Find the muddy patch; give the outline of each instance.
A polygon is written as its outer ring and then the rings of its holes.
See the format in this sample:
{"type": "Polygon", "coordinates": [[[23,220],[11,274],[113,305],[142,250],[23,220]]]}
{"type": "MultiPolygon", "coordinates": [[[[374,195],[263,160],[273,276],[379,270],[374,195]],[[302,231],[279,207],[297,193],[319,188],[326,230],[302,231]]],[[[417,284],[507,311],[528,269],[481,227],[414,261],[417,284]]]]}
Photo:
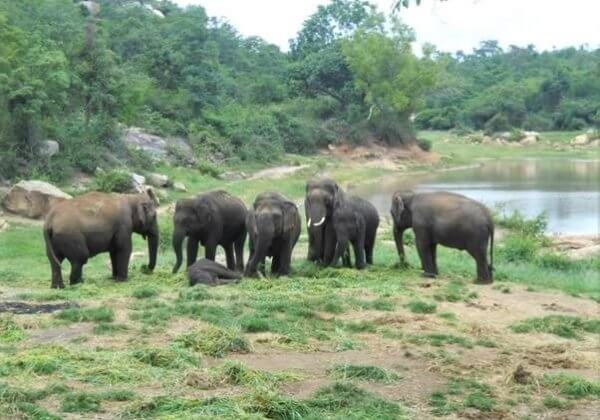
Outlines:
{"type": "Polygon", "coordinates": [[[79,305],[72,302],[68,302],[52,304],[32,304],[24,302],[14,301],[16,302],[0,302],[0,313],[27,314],[37,314],[52,313],[61,310],[79,307],[79,305]]]}

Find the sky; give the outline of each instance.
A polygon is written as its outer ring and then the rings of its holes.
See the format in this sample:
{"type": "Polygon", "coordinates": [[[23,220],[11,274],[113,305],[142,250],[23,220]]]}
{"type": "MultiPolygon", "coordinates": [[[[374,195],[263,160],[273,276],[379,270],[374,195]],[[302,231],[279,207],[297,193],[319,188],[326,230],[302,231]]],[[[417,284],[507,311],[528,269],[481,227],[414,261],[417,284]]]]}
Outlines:
{"type": "MultiPolygon", "coordinates": [[[[600,48],[600,1],[596,0],[450,0],[443,2],[436,0],[423,0],[419,7],[413,5],[408,9],[402,9],[400,15],[403,21],[415,29],[418,45],[426,42],[433,43],[440,51],[453,52],[460,50],[468,53],[483,40],[496,39],[504,47],[512,44],[523,46],[534,44],[539,51],[585,44],[593,48],[600,48]]],[[[330,0],[174,0],[181,5],[197,4],[204,7],[209,15],[225,18],[244,36],[259,36],[284,50],[288,50],[288,40],[295,37],[305,19],[315,12],[319,5],[327,4],[330,0]]],[[[383,12],[390,12],[394,0],[370,0],[383,12]]]]}

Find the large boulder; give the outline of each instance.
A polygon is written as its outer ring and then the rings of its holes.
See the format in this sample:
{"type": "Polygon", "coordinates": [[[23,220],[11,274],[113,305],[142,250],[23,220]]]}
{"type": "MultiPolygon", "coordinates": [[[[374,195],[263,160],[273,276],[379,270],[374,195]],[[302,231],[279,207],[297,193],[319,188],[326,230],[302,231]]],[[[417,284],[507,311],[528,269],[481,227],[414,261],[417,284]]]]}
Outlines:
{"type": "Polygon", "coordinates": [[[164,188],[169,187],[172,183],[168,176],[162,174],[154,173],[150,173],[147,177],[147,181],[148,185],[159,188],[164,188]]]}
{"type": "Polygon", "coordinates": [[[576,146],[582,146],[587,145],[590,141],[590,136],[586,133],[587,134],[582,134],[577,136],[570,141],[570,144],[576,146]]]}
{"type": "Polygon", "coordinates": [[[40,153],[42,156],[51,157],[57,154],[60,150],[60,146],[58,142],[54,140],[46,140],[41,143],[40,148],[40,153]]]}
{"type": "Polygon", "coordinates": [[[100,5],[97,3],[93,1],[81,1],[79,4],[81,8],[85,11],[85,13],[94,17],[98,15],[100,11],[100,5]]]}
{"type": "Polygon", "coordinates": [[[33,180],[28,181],[22,181],[13,186],[9,191],[3,201],[3,206],[8,211],[26,217],[35,219],[44,217],[55,203],[72,198],[71,196],[65,193],[56,187],[43,181],[33,180]]]}
{"type": "Polygon", "coordinates": [[[179,161],[183,159],[185,164],[193,165],[197,163],[193,155],[193,151],[185,139],[178,137],[173,137],[165,138],[144,132],[141,128],[131,127],[125,131],[123,140],[127,147],[136,150],[140,150],[148,154],[152,158],[157,161],[174,159],[179,161]]]}
{"type": "Polygon", "coordinates": [[[527,135],[519,141],[520,144],[524,146],[528,146],[537,144],[538,140],[538,137],[534,135],[527,135]]]}

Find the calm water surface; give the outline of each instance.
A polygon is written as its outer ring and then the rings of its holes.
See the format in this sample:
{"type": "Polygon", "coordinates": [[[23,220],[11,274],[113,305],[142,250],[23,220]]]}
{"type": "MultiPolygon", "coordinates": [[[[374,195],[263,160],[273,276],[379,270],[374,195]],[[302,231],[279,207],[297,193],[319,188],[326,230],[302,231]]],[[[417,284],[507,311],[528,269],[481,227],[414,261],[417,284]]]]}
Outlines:
{"type": "Polygon", "coordinates": [[[391,194],[396,190],[411,189],[418,191],[452,191],[480,201],[492,208],[501,207],[503,212],[511,213],[514,209],[529,217],[534,217],[545,211],[548,219],[547,233],[583,234],[600,233],[600,160],[543,160],[527,159],[515,161],[498,160],[487,161],[480,167],[456,171],[443,172],[390,179],[380,183],[354,188],[352,193],[368,199],[377,207],[381,214],[389,214],[391,194]]]}

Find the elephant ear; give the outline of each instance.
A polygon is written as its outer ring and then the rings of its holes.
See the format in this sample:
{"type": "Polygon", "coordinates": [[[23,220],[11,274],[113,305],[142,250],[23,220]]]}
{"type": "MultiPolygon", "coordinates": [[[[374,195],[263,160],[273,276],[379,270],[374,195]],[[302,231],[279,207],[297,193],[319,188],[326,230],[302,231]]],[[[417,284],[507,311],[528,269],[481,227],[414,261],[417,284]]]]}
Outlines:
{"type": "Polygon", "coordinates": [[[404,210],[404,203],[401,192],[397,192],[393,194],[392,200],[391,213],[392,217],[395,221],[399,220],[399,219],[401,215],[404,210]]]}
{"type": "Polygon", "coordinates": [[[257,225],[256,220],[255,212],[252,208],[247,212],[246,219],[246,228],[251,238],[253,237],[257,237],[258,235],[257,225]]]}
{"type": "Polygon", "coordinates": [[[285,201],[282,203],[283,225],[283,231],[288,232],[293,230],[298,222],[298,211],[297,207],[294,202],[289,201],[285,201]]]}
{"type": "Polygon", "coordinates": [[[194,207],[194,211],[198,219],[198,220],[202,222],[202,224],[207,224],[211,223],[213,219],[213,215],[211,210],[211,206],[208,203],[204,202],[200,202],[199,204],[194,207]]]}
{"type": "Polygon", "coordinates": [[[148,187],[145,192],[146,194],[152,201],[156,206],[159,206],[160,205],[160,201],[152,187],[148,187]]]}

